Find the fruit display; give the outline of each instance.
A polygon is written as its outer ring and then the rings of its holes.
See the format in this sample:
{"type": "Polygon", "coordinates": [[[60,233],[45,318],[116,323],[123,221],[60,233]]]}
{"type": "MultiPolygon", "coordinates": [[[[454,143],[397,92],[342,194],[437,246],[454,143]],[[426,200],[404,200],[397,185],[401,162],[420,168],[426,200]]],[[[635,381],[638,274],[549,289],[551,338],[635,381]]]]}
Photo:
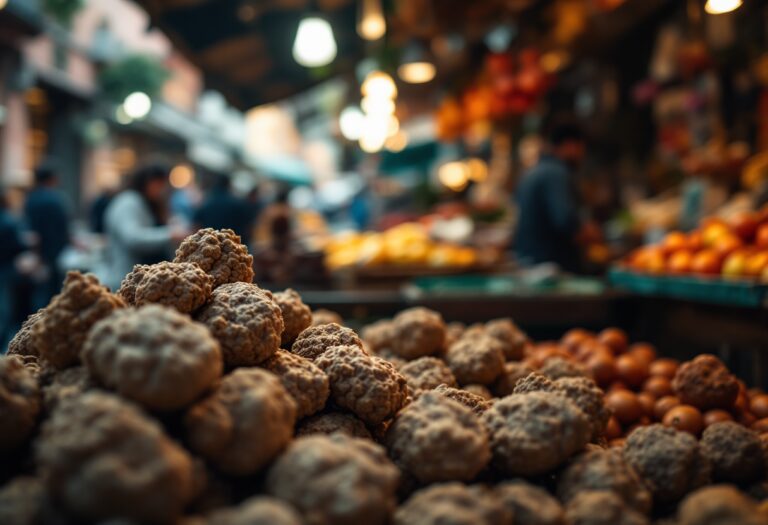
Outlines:
{"type": "Polygon", "coordinates": [[[653,345],[629,342],[627,334],[615,328],[596,333],[575,329],[556,342],[535,343],[509,318],[469,326],[445,322],[439,313],[418,306],[355,331],[331,311],[311,311],[296,291],[270,292],[253,283],[244,266],[250,255],[231,231],[204,230],[184,241],[174,262],[136,267],[114,294],[92,276],[71,272],[60,294],[27,321],[0,360],[0,520],[3,525],[63,525],[109,523],[188,525],[278,524],[295,525],[581,524],[768,524],[766,479],[768,431],[768,393],[746,388],[715,356],[703,355],[684,363],[658,356],[653,345]]]}

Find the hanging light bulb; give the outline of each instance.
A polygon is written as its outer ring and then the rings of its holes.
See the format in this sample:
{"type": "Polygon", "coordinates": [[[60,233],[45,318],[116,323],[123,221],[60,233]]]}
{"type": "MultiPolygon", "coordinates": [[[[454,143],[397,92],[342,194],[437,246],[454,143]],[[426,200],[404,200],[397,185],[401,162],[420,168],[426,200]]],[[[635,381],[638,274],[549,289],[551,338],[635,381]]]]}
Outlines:
{"type": "Polygon", "coordinates": [[[367,75],[361,87],[361,92],[364,97],[381,98],[393,100],[397,97],[397,88],[395,83],[391,76],[381,71],[373,71],[367,75]]]}
{"type": "Polygon", "coordinates": [[[360,7],[360,13],[357,27],[357,31],[360,37],[366,40],[372,41],[380,39],[386,32],[386,22],[382,11],[381,0],[361,0],[360,7]]]}
{"type": "Polygon", "coordinates": [[[127,96],[122,105],[125,114],[131,119],[142,119],[148,115],[152,108],[152,102],[150,97],[146,93],[140,92],[134,92],[127,96]]]}
{"type": "Polygon", "coordinates": [[[366,96],[361,101],[361,107],[364,113],[368,114],[387,115],[391,115],[395,113],[396,107],[395,103],[393,100],[386,98],[377,98],[370,96],[366,96]]]}
{"type": "Polygon", "coordinates": [[[406,82],[416,84],[429,82],[436,76],[436,68],[434,64],[428,56],[424,48],[418,42],[414,42],[407,46],[403,54],[400,65],[397,72],[399,77],[406,82]]]}
{"type": "Polygon", "coordinates": [[[742,6],[742,0],[707,0],[705,6],[705,10],[708,14],[715,15],[731,12],[742,6]]]}
{"type": "Polygon", "coordinates": [[[330,24],[324,19],[317,17],[308,17],[301,20],[293,47],[293,56],[297,63],[306,67],[322,67],[332,62],[337,54],[337,45],[330,24]]]}
{"type": "Polygon", "coordinates": [[[365,121],[365,116],[359,108],[352,106],[343,109],[339,118],[339,124],[342,135],[348,140],[359,140],[361,136],[365,121]]]}

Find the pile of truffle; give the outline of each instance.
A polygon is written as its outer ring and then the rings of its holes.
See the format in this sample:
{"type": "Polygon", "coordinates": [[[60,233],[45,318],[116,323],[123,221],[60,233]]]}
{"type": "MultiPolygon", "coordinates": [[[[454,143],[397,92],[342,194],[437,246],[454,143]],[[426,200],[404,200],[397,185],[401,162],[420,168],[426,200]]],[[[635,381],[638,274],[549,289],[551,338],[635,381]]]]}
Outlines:
{"type": "MultiPolygon", "coordinates": [[[[607,443],[617,416],[601,390],[616,380],[605,381],[574,344],[534,345],[511,320],[495,320],[479,326],[448,325],[433,311],[417,307],[363,329],[360,336],[331,311],[311,311],[292,289],[273,294],[253,283],[252,258],[232,231],[204,229],[183,241],[173,262],[136,266],[113,294],[93,276],[70,272],[61,291],[46,308],[29,317],[0,361],[0,525],[144,524],[215,525],[479,524],[508,525],[765,524],[768,516],[759,505],[766,495],[766,437],[736,421],[711,422],[700,438],[673,425],[652,424],[634,429],[625,441],[607,443]]],[[[709,356],[678,367],[670,383],[681,401],[703,409],[734,410],[744,390],[709,356]]],[[[610,347],[612,358],[632,351],[610,347]]]]}

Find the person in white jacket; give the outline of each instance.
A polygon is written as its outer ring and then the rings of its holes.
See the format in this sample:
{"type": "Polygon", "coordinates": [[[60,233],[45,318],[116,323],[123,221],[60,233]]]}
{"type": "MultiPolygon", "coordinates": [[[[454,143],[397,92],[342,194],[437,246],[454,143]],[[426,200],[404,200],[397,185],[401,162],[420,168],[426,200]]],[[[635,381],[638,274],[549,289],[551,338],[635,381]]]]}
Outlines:
{"type": "Polygon", "coordinates": [[[172,257],[172,249],[189,233],[188,229],[180,225],[168,225],[167,216],[167,206],[169,190],[168,171],[164,166],[150,165],[139,169],[132,175],[128,187],[112,199],[105,213],[105,231],[108,240],[107,253],[108,271],[104,283],[113,290],[117,289],[125,275],[130,272],[135,264],[146,264],[172,257]]]}

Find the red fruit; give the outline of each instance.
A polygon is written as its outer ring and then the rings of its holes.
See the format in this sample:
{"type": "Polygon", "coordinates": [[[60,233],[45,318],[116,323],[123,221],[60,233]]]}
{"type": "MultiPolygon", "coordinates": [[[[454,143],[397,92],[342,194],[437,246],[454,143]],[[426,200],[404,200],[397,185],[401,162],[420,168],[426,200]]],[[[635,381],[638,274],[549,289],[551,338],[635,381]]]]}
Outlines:
{"type": "Polygon", "coordinates": [[[643,414],[643,407],[635,394],[627,390],[615,390],[608,393],[605,398],[605,405],[614,415],[621,424],[631,424],[638,420],[643,414]]]}
{"type": "Polygon", "coordinates": [[[664,416],[662,421],[664,425],[673,427],[679,430],[688,432],[696,436],[700,434],[704,427],[704,421],[701,412],[695,407],[688,405],[679,405],[668,411],[664,416]]]}
{"type": "Polygon", "coordinates": [[[622,381],[632,388],[639,388],[648,376],[648,365],[640,361],[631,354],[625,354],[620,356],[616,360],[616,366],[619,378],[622,381]]]}

